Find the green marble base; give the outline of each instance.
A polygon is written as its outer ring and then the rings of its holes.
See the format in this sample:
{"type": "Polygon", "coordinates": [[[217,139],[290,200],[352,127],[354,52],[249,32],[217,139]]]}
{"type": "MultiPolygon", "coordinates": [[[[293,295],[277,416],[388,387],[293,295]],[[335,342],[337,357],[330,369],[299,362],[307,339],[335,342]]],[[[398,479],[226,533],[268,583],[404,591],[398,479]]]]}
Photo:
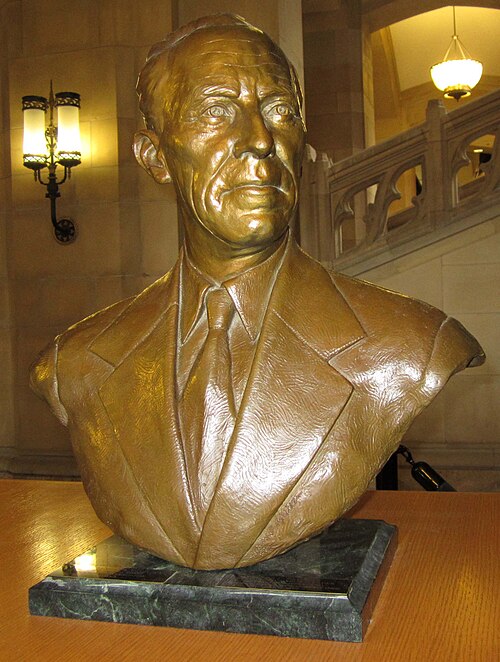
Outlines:
{"type": "Polygon", "coordinates": [[[322,534],[275,558],[246,568],[218,571],[191,570],[162,560],[114,536],[66,564],[29,590],[30,613],[34,615],[177,627],[183,628],[358,642],[362,640],[395,548],[396,528],[381,521],[352,519],[339,521],[322,534]]]}

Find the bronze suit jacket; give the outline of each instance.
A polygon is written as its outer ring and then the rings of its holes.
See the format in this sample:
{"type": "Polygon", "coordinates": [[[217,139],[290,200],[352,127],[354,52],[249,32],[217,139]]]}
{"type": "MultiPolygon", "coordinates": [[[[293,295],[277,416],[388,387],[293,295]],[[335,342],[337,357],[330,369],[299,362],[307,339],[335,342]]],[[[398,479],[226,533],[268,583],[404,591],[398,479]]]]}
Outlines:
{"type": "Polygon", "coordinates": [[[480,345],[460,324],[429,305],[348,277],[327,271],[292,243],[280,268],[263,323],[254,360],[220,478],[201,531],[194,518],[176,404],[175,363],[177,344],[179,281],[179,265],[139,295],[105,309],[70,328],[49,346],[32,369],[33,389],[46,399],[61,422],[69,427],[86,491],[99,517],[124,538],[178,564],[207,569],[249,565],[279,553],[322,530],[349,508],[396,447],[414,417],[428,404],[455,371],[483,361],[480,345]]]}

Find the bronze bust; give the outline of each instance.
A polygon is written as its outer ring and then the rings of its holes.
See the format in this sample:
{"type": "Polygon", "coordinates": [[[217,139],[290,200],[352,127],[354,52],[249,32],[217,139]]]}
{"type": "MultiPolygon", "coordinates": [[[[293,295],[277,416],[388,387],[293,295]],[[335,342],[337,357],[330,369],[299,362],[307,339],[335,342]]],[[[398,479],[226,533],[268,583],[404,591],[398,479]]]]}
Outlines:
{"type": "Polygon", "coordinates": [[[412,420],[435,396],[454,372],[482,362],[484,356],[476,340],[456,321],[429,305],[325,269],[300,250],[287,230],[297,208],[298,184],[305,132],[301,109],[301,93],[295,70],[277,45],[266,35],[234,15],[216,15],[188,24],[152,48],[137,85],[146,128],[135,135],[134,150],[139,163],[160,183],[173,181],[184,226],[184,245],[174,268],[139,295],[112,305],[66,330],[46,349],[32,369],[32,388],[48,401],[59,420],[69,427],[84,486],[99,517],[121,536],[159,556],[181,565],[204,569],[246,566],[278,554],[323,530],[352,506],[396,447],[412,420]]]}

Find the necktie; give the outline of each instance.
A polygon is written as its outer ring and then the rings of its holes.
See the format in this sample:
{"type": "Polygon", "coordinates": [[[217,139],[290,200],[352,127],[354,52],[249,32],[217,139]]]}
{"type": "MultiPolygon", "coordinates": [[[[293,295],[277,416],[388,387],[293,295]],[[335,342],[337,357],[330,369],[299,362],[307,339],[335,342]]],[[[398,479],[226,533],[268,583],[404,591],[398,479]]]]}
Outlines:
{"type": "Polygon", "coordinates": [[[181,412],[192,494],[200,516],[204,518],[214,492],[221,470],[228,443],[234,427],[235,411],[231,375],[231,360],[228,339],[228,330],[234,311],[233,303],[225,288],[208,290],[206,304],[208,323],[208,331],[206,339],[192,368],[181,401],[181,412]]]}

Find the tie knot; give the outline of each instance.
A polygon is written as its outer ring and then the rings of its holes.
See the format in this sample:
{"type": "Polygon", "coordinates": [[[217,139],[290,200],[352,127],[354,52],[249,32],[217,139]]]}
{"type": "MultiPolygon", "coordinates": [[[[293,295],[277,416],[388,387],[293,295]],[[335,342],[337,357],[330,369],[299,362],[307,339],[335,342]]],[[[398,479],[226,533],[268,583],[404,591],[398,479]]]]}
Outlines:
{"type": "Polygon", "coordinates": [[[223,329],[227,331],[229,327],[234,310],[233,304],[230,296],[225,288],[211,289],[207,294],[207,298],[206,303],[207,307],[208,325],[209,329],[223,329]]]}

